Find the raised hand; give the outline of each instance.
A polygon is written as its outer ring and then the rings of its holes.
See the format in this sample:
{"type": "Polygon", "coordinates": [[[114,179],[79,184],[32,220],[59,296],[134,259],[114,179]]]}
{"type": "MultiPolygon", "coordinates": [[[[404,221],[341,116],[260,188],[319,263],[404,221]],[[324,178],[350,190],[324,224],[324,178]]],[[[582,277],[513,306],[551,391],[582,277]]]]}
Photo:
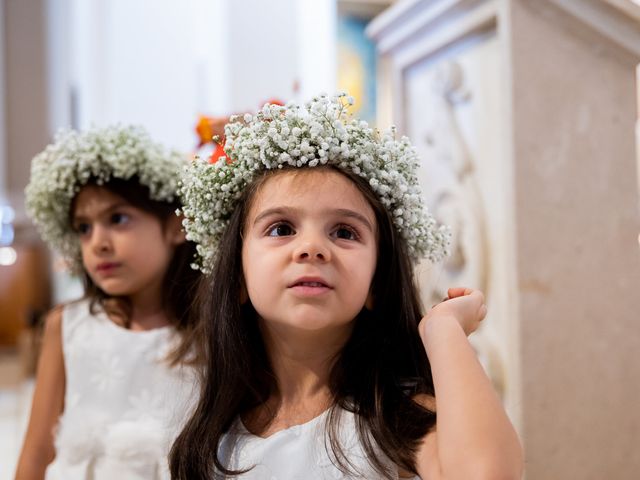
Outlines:
{"type": "Polygon", "coordinates": [[[456,287],[448,289],[448,297],[438,304],[433,306],[421,321],[419,328],[421,333],[428,322],[436,321],[442,317],[454,317],[461,326],[467,336],[474,332],[479,326],[480,322],[484,319],[487,313],[487,308],[485,302],[484,294],[479,290],[461,287],[456,287]]]}

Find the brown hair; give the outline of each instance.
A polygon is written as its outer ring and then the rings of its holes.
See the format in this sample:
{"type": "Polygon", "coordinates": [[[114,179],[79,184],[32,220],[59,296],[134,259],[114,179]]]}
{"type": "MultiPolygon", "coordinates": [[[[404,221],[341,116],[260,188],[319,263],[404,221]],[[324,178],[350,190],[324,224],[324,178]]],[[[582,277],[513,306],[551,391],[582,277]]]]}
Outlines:
{"type": "MultiPolygon", "coordinates": [[[[435,413],[414,402],[413,397],[419,393],[435,395],[429,361],[418,334],[418,324],[421,318],[421,307],[406,246],[396,230],[389,214],[365,180],[353,174],[331,167],[316,167],[334,169],[349,178],[372,206],[378,226],[378,258],[372,285],[374,304],[372,310],[363,309],[355,320],[353,332],[335,360],[330,373],[330,386],[335,406],[354,412],[359,436],[370,463],[382,475],[390,478],[398,476],[379,456],[380,451],[398,467],[415,473],[414,454],[423,436],[435,426],[435,413]]],[[[221,461],[218,451],[222,438],[237,417],[264,403],[277,386],[259,328],[257,314],[249,301],[242,305],[239,294],[243,285],[242,262],[242,235],[246,218],[256,193],[267,177],[278,173],[268,172],[252,183],[243,193],[223,235],[216,256],[212,274],[202,279],[198,296],[207,352],[202,378],[202,393],[196,409],[172,447],[169,460],[172,478],[180,480],[210,479],[217,473],[236,475],[242,472],[229,470],[221,461]]],[[[327,426],[328,444],[334,453],[339,468],[345,472],[354,470],[338,440],[338,410],[333,408],[327,426]]]]}

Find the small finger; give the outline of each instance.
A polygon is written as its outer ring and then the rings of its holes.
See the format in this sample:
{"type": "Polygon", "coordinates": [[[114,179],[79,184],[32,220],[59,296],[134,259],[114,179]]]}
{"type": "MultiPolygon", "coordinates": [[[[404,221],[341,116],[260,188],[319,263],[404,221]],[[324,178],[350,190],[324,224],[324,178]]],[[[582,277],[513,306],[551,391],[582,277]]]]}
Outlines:
{"type": "Polygon", "coordinates": [[[448,295],[450,299],[468,295],[473,292],[473,289],[468,288],[464,287],[453,287],[448,289],[448,295]]]}

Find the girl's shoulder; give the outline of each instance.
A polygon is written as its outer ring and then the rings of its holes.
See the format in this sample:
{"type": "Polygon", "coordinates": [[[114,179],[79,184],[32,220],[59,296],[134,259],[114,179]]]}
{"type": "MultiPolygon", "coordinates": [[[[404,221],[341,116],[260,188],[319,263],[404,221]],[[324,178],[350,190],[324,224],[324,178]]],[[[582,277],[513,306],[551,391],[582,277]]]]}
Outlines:
{"type": "Polygon", "coordinates": [[[74,301],[68,302],[56,305],[48,311],[41,322],[41,325],[45,334],[50,334],[47,336],[54,336],[59,337],[62,335],[63,325],[68,317],[77,317],[82,308],[81,304],[82,300],[76,300],[74,301]]]}
{"type": "Polygon", "coordinates": [[[90,299],[86,297],[82,297],[77,299],[65,302],[58,305],[51,310],[51,313],[59,311],[62,319],[73,318],[80,316],[88,316],[93,315],[91,311],[92,309],[90,299]]]}
{"type": "Polygon", "coordinates": [[[59,305],[52,308],[45,316],[42,324],[43,328],[43,334],[45,338],[53,338],[60,339],[62,334],[62,330],[63,314],[65,306],[63,305],[59,305]]]}
{"type": "Polygon", "coordinates": [[[92,305],[88,298],[83,297],[79,299],[70,301],[62,304],[56,307],[52,311],[59,311],[60,321],[63,332],[68,331],[72,331],[81,326],[94,321],[99,321],[103,315],[102,311],[98,308],[92,305]]]}

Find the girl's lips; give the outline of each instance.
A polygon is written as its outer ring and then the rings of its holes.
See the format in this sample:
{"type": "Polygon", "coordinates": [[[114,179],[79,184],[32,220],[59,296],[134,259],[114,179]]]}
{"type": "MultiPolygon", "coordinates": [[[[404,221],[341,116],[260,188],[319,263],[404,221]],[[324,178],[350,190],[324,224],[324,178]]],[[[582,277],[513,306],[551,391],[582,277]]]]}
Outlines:
{"type": "Polygon", "coordinates": [[[324,280],[315,278],[311,279],[304,278],[298,280],[288,287],[292,290],[297,294],[303,296],[314,296],[321,295],[330,291],[333,288],[327,284],[324,280]]]}
{"type": "Polygon", "coordinates": [[[303,283],[299,283],[289,287],[292,291],[299,295],[304,296],[316,296],[324,294],[332,290],[333,289],[323,284],[308,282],[303,283]]]}
{"type": "Polygon", "coordinates": [[[114,270],[120,266],[120,264],[112,262],[106,262],[98,265],[97,264],[96,271],[99,273],[108,273],[114,270]]]}

